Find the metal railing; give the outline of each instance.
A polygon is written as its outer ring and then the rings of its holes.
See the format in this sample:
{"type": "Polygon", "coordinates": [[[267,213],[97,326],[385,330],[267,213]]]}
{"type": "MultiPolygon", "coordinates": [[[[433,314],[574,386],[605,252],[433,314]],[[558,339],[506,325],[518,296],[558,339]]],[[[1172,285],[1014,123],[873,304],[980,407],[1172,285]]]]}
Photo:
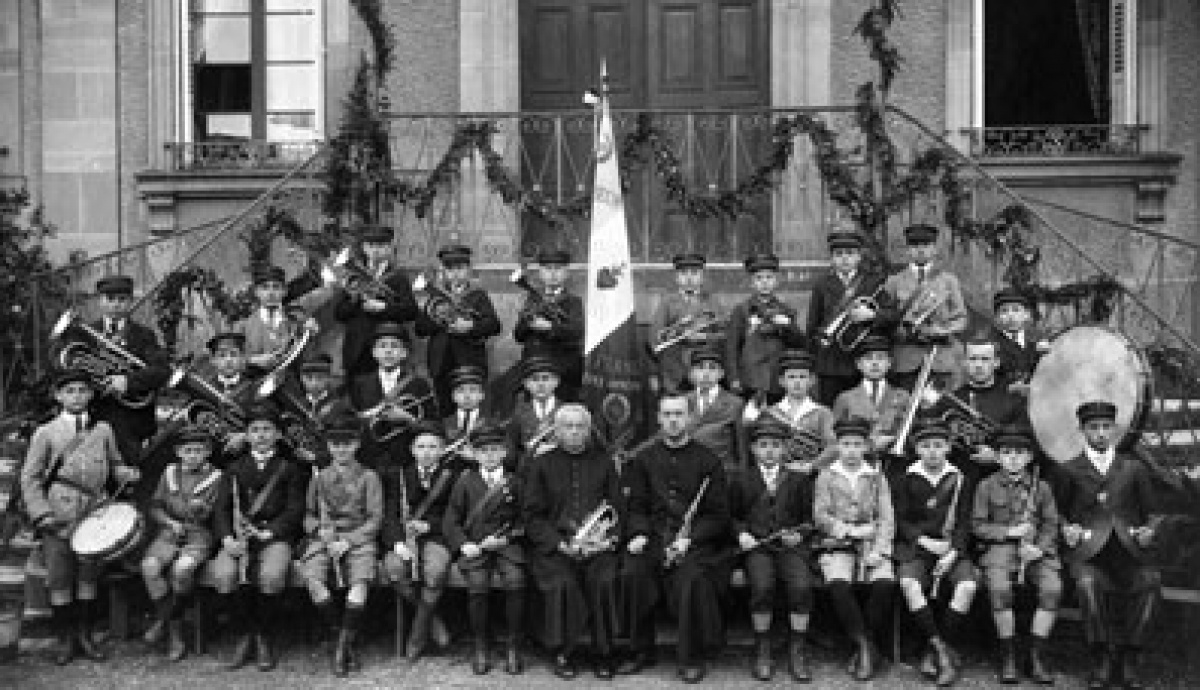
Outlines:
{"type": "Polygon", "coordinates": [[[1135,155],[1141,153],[1141,136],[1149,127],[1138,125],[1040,125],[1036,126],[1021,126],[970,128],[961,131],[969,137],[971,155],[978,158],[1113,156],[1135,155]]]}
{"type": "Polygon", "coordinates": [[[322,147],[323,141],[285,141],[235,140],[233,141],[175,142],[164,144],[168,157],[169,169],[173,171],[216,171],[227,172],[241,170],[274,170],[284,172],[304,163],[322,147]]]}

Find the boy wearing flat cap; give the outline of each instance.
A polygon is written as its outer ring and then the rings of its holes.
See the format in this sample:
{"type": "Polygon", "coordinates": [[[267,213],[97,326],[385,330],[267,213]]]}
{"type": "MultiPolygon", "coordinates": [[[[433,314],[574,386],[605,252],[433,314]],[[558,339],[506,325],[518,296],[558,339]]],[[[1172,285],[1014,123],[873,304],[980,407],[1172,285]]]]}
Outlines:
{"type": "Polygon", "coordinates": [[[362,452],[367,465],[381,471],[390,467],[406,467],[413,463],[411,447],[416,422],[439,419],[436,397],[432,383],[416,372],[410,361],[410,343],[408,331],[401,324],[385,323],[376,328],[372,353],[379,366],[375,372],[361,375],[352,381],[348,393],[350,404],[366,427],[362,452]]]}
{"type": "Polygon", "coordinates": [[[373,372],[377,365],[371,353],[375,328],[384,323],[406,324],[415,320],[418,312],[409,277],[405,271],[394,265],[391,259],[393,238],[393,228],[383,225],[360,225],[357,229],[364,261],[363,267],[381,288],[377,289],[368,288],[353,291],[340,290],[335,302],[334,317],[345,325],[342,353],[342,367],[348,380],[360,375],[373,372]]]}
{"type": "Polygon", "coordinates": [[[245,334],[247,359],[250,367],[262,372],[272,370],[286,354],[286,349],[293,338],[298,335],[303,325],[303,310],[290,307],[285,302],[288,295],[287,278],[283,268],[276,266],[263,266],[257,268],[253,274],[253,290],[257,307],[249,316],[237,325],[237,329],[245,334]]]}
{"type": "Polygon", "coordinates": [[[896,528],[889,483],[881,471],[867,462],[873,425],[863,418],[850,418],[836,423],[838,459],[817,476],[813,509],[814,522],[820,534],[817,540],[818,562],[844,631],[855,644],[856,649],[848,671],[858,681],[870,680],[881,663],[877,644],[879,631],[886,630],[892,607],[895,578],[892,560],[893,542],[896,528]],[[865,615],[853,589],[854,585],[866,585],[869,589],[865,615]]]}
{"type": "Polygon", "coordinates": [[[180,431],[174,444],[178,461],[165,468],[152,500],[148,516],[159,530],[141,560],[143,579],[156,614],[155,622],[145,633],[145,642],[156,646],[169,631],[169,658],[173,661],[182,660],[187,653],[182,627],[182,615],[190,603],[198,570],[213,554],[216,545],[210,521],[216,504],[222,472],[210,462],[214,448],[214,442],[209,432],[202,427],[188,426],[180,431]]]}
{"type": "MultiPolygon", "coordinates": [[[[257,381],[250,378],[247,371],[247,360],[245,352],[246,337],[243,332],[218,332],[207,341],[207,348],[210,354],[211,369],[199,374],[187,373],[182,381],[171,381],[175,387],[195,395],[199,392],[190,390],[189,377],[198,376],[201,380],[199,386],[207,385],[234,405],[246,410],[256,402],[257,381]]],[[[235,454],[244,449],[247,439],[245,429],[229,429],[223,437],[213,437],[214,451],[212,460],[218,467],[225,468],[235,454]]],[[[210,433],[217,433],[216,429],[210,427],[210,433]]]]}
{"type": "Polygon", "coordinates": [[[457,244],[441,248],[437,255],[443,264],[442,277],[436,287],[449,299],[452,307],[447,309],[447,315],[439,316],[431,312],[428,300],[419,312],[416,322],[417,336],[428,337],[427,358],[428,372],[435,385],[439,409],[448,410],[452,405],[450,386],[448,374],[458,367],[469,366],[478,368],[487,373],[487,339],[501,333],[501,325],[489,296],[472,278],[471,249],[457,244]]]}
{"type": "Polygon", "coordinates": [[[457,453],[462,460],[473,463],[472,446],[469,439],[475,430],[491,424],[486,417],[484,408],[485,394],[485,373],[482,369],[472,366],[461,366],[449,373],[451,393],[453,404],[452,410],[443,420],[447,437],[451,443],[459,442],[457,453]]]}
{"type": "Polygon", "coordinates": [[[330,421],[355,414],[340,387],[333,386],[332,371],[332,358],[325,353],[309,355],[298,364],[298,375],[289,376],[283,386],[269,398],[290,415],[285,433],[300,447],[295,448],[298,458],[320,469],[328,467],[332,459],[325,442],[319,437],[330,421]]]}
{"type": "Polygon", "coordinates": [[[912,388],[923,361],[935,344],[938,348],[932,369],[942,388],[953,385],[951,379],[957,375],[958,361],[961,355],[957,338],[968,327],[968,315],[957,276],[948,270],[936,266],[938,229],[933,225],[915,224],[904,229],[910,265],[886,279],[880,317],[883,325],[894,329],[894,370],[897,383],[906,388],[912,388]]]}
{"type": "Polygon", "coordinates": [[[351,415],[331,420],[326,431],[327,444],[332,463],[314,476],[308,487],[304,525],[307,540],[301,560],[307,588],[323,624],[337,632],[337,642],[332,662],[334,676],[343,677],[359,666],[354,646],[370,587],[374,584],[378,557],[377,542],[384,516],[384,501],[381,480],[375,471],[362,465],[359,457],[360,429],[357,419],[351,415]],[[345,590],[345,610],[339,615],[334,598],[338,590],[345,590]]]}
{"type": "Polygon", "coordinates": [[[510,423],[510,434],[517,457],[510,459],[512,466],[523,472],[535,455],[553,446],[554,438],[553,433],[555,412],[564,404],[557,393],[561,378],[556,361],[547,355],[532,355],[518,364],[523,386],[527,395],[518,398],[510,423]]]}
{"type": "Polygon", "coordinates": [[[808,472],[823,469],[836,458],[836,436],[833,429],[834,421],[833,414],[829,409],[813,400],[812,395],[816,380],[813,370],[815,361],[811,354],[802,350],[789,350],[781,354],[778,365],[780,386],[784,389],[784,398],[764,411],[764,417],[774,418],[792,431],[792,440],[789,445],[788,467],[796,471],[808,472]]]}
{"type": "Polygon", "coordinates": [[[70,547],[71,528],[86,514],[96,496],[103,497],[110,482],[126,482],[139,480],[139,470],[127,465],[120,454],[111,427],[87,410],[94,393],[91,375],[83,370],[64,370],[56,376],[54,394],[61,411],[34,431],[21,469],[20,487],[27,516],[40,537],[47,570],[46,582],[57,640],[54,659],[60,665],[69,663],[77,651],[91,660],[103,660],[107,656],[91,639],[91,625],[94,619],[100,568],[97,563],[80,559],[70,547]]]}
{"type": "Polygon", "coordinates": [[[1023,394],[1028,394],[1028,381],[1041,358],[1049,349],[1050,345],[1044,334],[1033,326],[1033,314],[1034,302],[1030,296],[1014,288],[1008,287],[996,292],[993,298],[994,321],[993,326],[993,339],[997,342],[999,361],[998,373],[1012,392],[1023,394]]]}
{"type": "MultiPolygon", "coordinates": [[[[871,424],[869,453],[887,455],[890,451],[902,424],[910,402],[909,392],[888,382],[887,378],[892,363],[890,339],[884,336],[872,335],[863,339],[856,351],[855,364],[861,376],[860,384],[840,393],[832,409],[835,420],[845,420],[856,418],[868,420],[871,424]]],[[[883,466],[882,470],[887,471],[889,466],[883,466]]]]}
{"type": "Polygon", "coordinates": [[[858,344],[873,331],[877,314],[871,303],[877,308],[885,275],[862,269],[864,241],[860,235],[850,232],[834,232],[828,236],[831,270],[819,279],[813,289],[808,311],[806,336],[816,353],[816,373],[819,379],[818,401],[831,407],[842,392],[853,387],[858,381],[858,371],[855,364],[858,344]],[[842,325],[834,330],[833,322],[839,319],[842,325]]]}
{"type": "Polygon", "coordinates": [[[1000,682],[1013,685],[1019,681],[1015,644],[1014,583],[1033,585],[1038,601],[1030,625],[1029,658],[1029,678],[1039,684],[1053,684],[1053,678],[1046,670],[1042,655],[1053,626],[1062,592],[1061,567],[1056,550],[1059,522],[1056,504],[1049,484],[1031,464],[1036,444],[1032,430],[1022,426],[1006,426],[999,429],[991,443],[996,449],[1001,469],[982,481],[975,491],[972,515],[973,534],[985,545],[979,560],[991,603],[1001,655],[1000,682]]]}
{"type": "Polygon", "coordinates": [[[770,394],[778,391],[777,368],[780,353],[787,347],[799,347],[804,345],[803,331],[797,321],[795,310],[780,299],[776,293],[779,283],[779,259],[771,253],[749,256],[744,263],[750,278],[752,295],[732,309],[728,323],[725,361],[729,367],[729,388],[749,399],[756,394],[770,394]]]}
{"type": "Polygon", "coordinates": [[[1060,505],[1065,555],[1076,585],[1093,666],[1088,688],[1111,687],[1120,680],[1126,688],[1143,687],[1137,668],[1138,654],[1144,647],[1157,605],[1161,584],[1159,571],[1151,565],[1149,550],[1155,538],[1155,501],[1149,473],[1138,457],[1117,449],[1117,407],[1106,400],[1081,403],[1076,413],[1086,445],[1081,453],[1065,464],[1060,479],[1060,505]],[[1123,628],[1116,629],[1112,605],[1124,604],[1123,628]]]}
{"type": "Polygon", "coordinates": [[[384,560],[385,571],[400,597],[417,604],[405,653],[407,658],[413,662],[421,656],[431,635],[438,647],[445,647],[448,637],[437,609],[448,579],[452,558],[443,527],[452,487],[464,468],[458,456],[446,454],[446,439],[442,425],[434,420],[417,424],[411,442],[415,463],[402,468],[390,468],[382,474],[385,496],[385,515],[381,541],[388,550],[384,560]]]}
{"type": "Polygon", "coordinates": [[[229,669],[241,668],[256,657],[258,668],[265,671],[275,668],[276,657],[272,647],[271,634],[280,622],[281,602],[292,560],[293,544],[302,532],[306,493],[310,472],[296,460],[282,439],[280,414],[273,404],[264,401],[247,409],[247,448],[235,456],[225,470],[214,515],[214,532],[221,546],[212,566],[215,587],[224,600],[241,634],[229,669]]]}
{"type": "Polygon", "coordinates": [[[536,297],[527,296],[518,317],[513,334],[515,340],[523,345],[522,360],[534,355],[549,356],[554,362],[561,380],[558,395],[565,401],[578,401],[583,377],[583,350],[585,317],[583,299],[567,290],[566,284],[571,257],[568,251],[546,248],[539,252],[537,259],[541,293],[536,297]],[[561,317],[553,319],[542,305],[551,306],[561,317]]]}
{"type": "Polygon", "coordinates": [[[728,469],[744,467],[747,461],[748,451],[743,424],[744,400],[721,387],[720,382],[725,375],[721,351],[705,348],[696,350],[692,355],[688,371],[688,378],[692,389],[687,395],[690,410],[691,438],[708,447],[719,456],[728,469]]]}
{"type": "Polygon", "coordinates": [[[759,680],[770,680],[774,674],[771,634],[773,612],[776,608],[777,586],[782,585],[787,607],[789,636],[788,668],[793,679],[800,682],[812,680],[805,640],[812,608],[814,575],[810,566],[809,538],[813,530],[813,475],[791,472],[782,465],[786,455],[785,443],[790,434],[788,429],[774,420],[766,419],[752,424],[748,432],[754,464],[744,470],[731,472],[729,480],[729,506],[734,537],[743,553],[750,590],[750,610],[756,649],[752,663],[752,676],[759,680]]]}
{"type": "Polygon", "coordinates": [[[723,344],[723,310],[705,288],[705,256],[695,253],[676,255],[673,260],[677,291],[664,295],[655,310],[651,323],[650,335],[658,361],[658,375],[656,381],[659,390],[681,390],[687,384],[692,355],[699,349],[716,349],[723,344]],[[668,345],[668,339],[674,342],[668,345]]]}
{"type": "Polygon", "coordinates": [[[106,339],[141,359],[147,366],[109,377],[104,388],[96,391],[90,408],[98,420],[106,422],[111,428],[122,456],[128,465],[141,467],[149,485],[138,486],[137,499],[148,499],[162,468],[143,467],[142,447],[157,432],[157,423],[153,395],[166,384],[170,374],[168,352],[161,346],[154,330],[134,320],[129,310],[133,303],[134,279],[121,275],[113,275],[101,279],[96,283],[101,317],[91,324],[106,339]],[[122,403],[122,399],[140,399],[149,396],[151,403],[140,407],[132,407],[122,403]]]}
{"type": "Polygon", "coordinates": [[[486,674],[490,669],[488,650],[488,602],[492,581],[499,580],[503,585],[505,601],[505,619],[508,639],[504,667],[508,674],[520,674],[524,669],[518,645],[523,628],[525,608],[525,555],[520,540],[523,534],[520,506],[520,484],[515,473],[508,469],[509,434],[505,426],[486,425],[473,432],[472,439],[478,466],[460,473],[453,487],[443,521],[443,529],[450,552],[457,556],[457,564],[468,584],[469,598],[468,610],[474,642],[472,669],[477,674],[486,674]]]}
{"type": "Polygon", "coordinates": [[[927,644],[920,666],[921,672],[942,687],[952,685],[959,675],[958,659],[950,646],[961,634],[978,586],[979,574],[969,558],[971,494],[963,473],[948,461],[950,442],[948,429],[938,421],[924,421],[912,432],[918,459],[894,485],[894,500],[897,528],[895,555],[900,588],[906,604],[927,644]],[[935,618],[931,600],[948,593],[949,600],[944,619],[939,623],[935,618]]]}

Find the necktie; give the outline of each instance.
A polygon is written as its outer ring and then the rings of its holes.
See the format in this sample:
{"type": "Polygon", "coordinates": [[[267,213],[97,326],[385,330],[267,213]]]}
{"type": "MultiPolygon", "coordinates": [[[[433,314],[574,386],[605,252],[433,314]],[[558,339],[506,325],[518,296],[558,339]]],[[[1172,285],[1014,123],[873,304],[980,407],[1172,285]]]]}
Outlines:
{"type": "Polygon", "coordinates": [[[420,473],[421,479],[421,483],[426,486],[428,486],[432,477],[433,471],[432,467],[422,467],[420,473]]]}
{"type": "Polygon", "coordinates": [[[460,433],[465,434],[470,430],[471,411],[465,411],[460,413],[460,433]]]}
{"type": "Polygon", "coordinates": [[[1020,331],[1013,331],[1009,333],[1009,336],[1013,342],[1017,344],[1019,347],[1023,347],[1020,331]]]}
{"type": "Polygon", "coordinates": [[[76,429],[76,433],[82,433],[84,428],[84,424],[83,415],[75,415],[76,429]]]}

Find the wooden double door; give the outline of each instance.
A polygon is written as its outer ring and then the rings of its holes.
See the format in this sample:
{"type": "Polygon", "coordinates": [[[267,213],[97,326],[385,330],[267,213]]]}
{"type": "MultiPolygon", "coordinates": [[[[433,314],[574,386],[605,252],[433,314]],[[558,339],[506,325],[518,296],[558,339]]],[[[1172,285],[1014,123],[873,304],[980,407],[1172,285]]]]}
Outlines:
{"type": "MultiPolygon", "coordinates": [[[[762,162],[770,140],[771,118],[762,110],[769,104],[770,66],[769,2],[753,0],[521,0],[520,11],[521,106],[527,114],[522,121],[522,174],[526,182],[567,200],[590,188],[592,123],[580,100],[585,90],[598,84],[602,59],[607,67],[618,142],[636,126],[639,115],[648,118],[678,155],[684,179],[693,192],[702,193],[733,187],[762,162]],[[576,111],[564,119],[562,111],[576,111]]],[[[668,200],[652,161],[630,177],[626,197],[633,254],[637,261],[664,261],[681,251],[702,251],[712,260],[738,260],[749,252],[770,250],[770,204],[764,200],[739,218],[693,219],[668,200]]],[[[524,225],[523,254],[546,244],[571,247],[580,258],[586,250],[586,221],[563,232],[530,220],[524,225]]]]}

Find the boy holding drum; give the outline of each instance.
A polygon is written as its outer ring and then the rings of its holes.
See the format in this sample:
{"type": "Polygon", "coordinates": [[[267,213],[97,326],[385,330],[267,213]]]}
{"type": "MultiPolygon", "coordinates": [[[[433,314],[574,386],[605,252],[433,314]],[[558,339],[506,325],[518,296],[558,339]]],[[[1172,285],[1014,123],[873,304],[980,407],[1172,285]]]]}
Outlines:
{"type": "Polygon", "coordinates": [[[94,392],[90,374],[79,369],[61,372],[55,383],[55,397],[62,411],[34,431],[21,473],[21,490],[28,517],[40,535],[47,569],[47,585],[58,644],[54,656],[55,662],[62,665],[70,662],[76,651],[93,660],[105,660],[106,654],[95,645],[90,636],[100,572],[99,564],[81,559],[72,550],[69,539],[73,528],[103,494],[110,479],[128,483],[139,478],[139,470],[124,464],[110,425],[94,418],[88,408],[94,392]]]}

